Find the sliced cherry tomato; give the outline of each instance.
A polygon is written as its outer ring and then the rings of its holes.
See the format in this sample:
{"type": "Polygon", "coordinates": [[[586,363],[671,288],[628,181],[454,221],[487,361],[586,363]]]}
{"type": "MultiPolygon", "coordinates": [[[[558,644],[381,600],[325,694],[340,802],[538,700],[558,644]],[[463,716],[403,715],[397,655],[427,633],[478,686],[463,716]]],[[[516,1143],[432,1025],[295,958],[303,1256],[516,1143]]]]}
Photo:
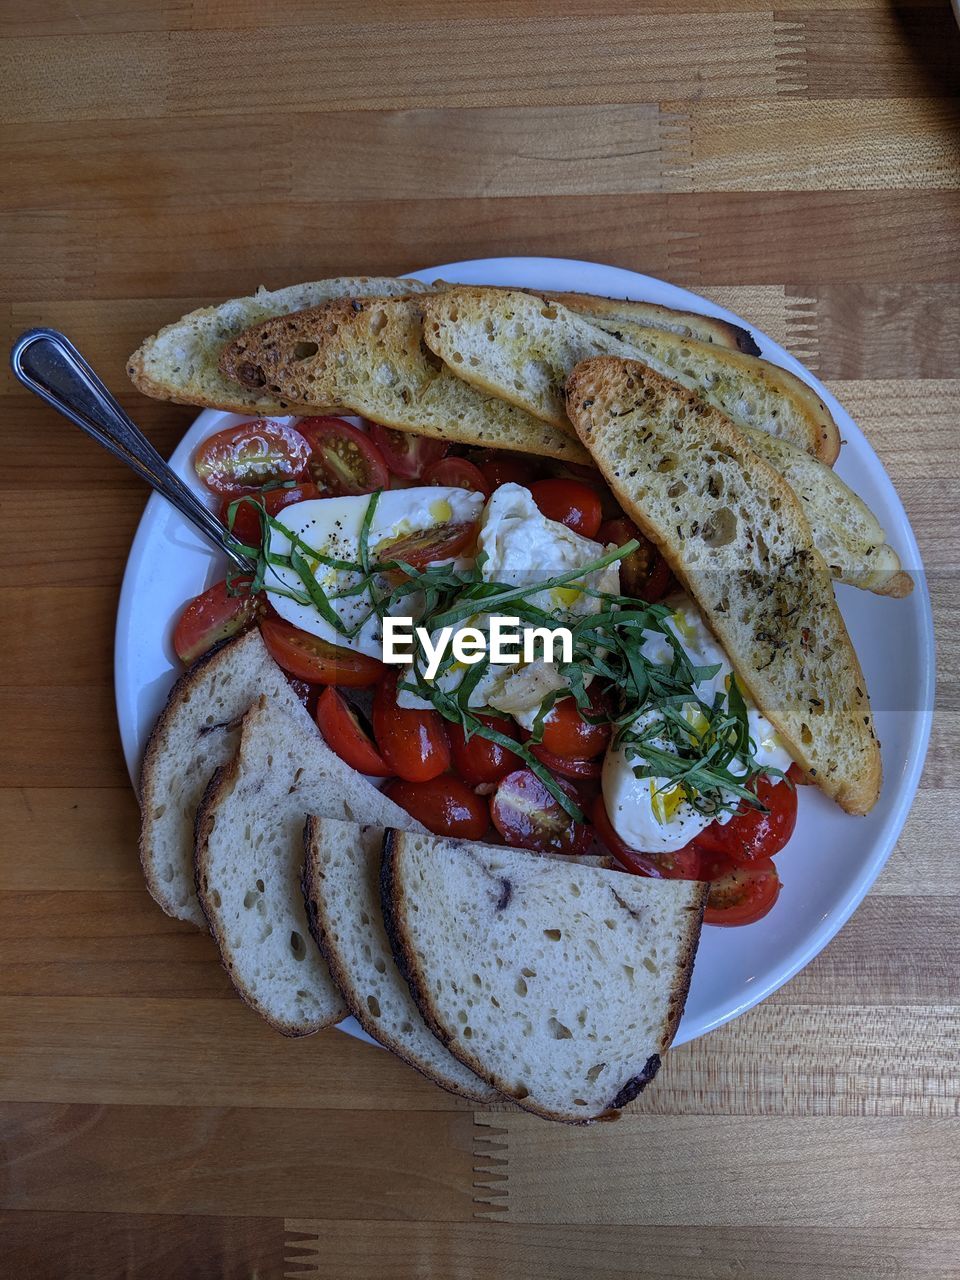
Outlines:
{"type": "Polygon", "coordinates": [[[397,705],[396,692],[400,672],[388,669],[378,683],[374,697],[372,719],[377,746],[391,773],[410,782],[425,782],[444,773],[450,768],[450,748],[443,719],[434,711],[403,708],[397,705]]]}
{"type": "Polygon", "coordinates": [[[453,558],[474,541],[478,527],[476,522],[465,521],[448,523],[379,543],[374,550],[373,558],[380,563],[396,560],[405,562],[417,570],[423,570],[428,564],[453,558]]]}
{"type": "Polygon", "coordinates": [[[744,802],[727,823],[713,823],[697,838],[702,848],[716,854],[725,854],[735,865],[749,865],[759,860],[773,857],[784,848],[794,831],[797,817],[797,798],[795,789],[787,782],[774,783],[764,775],[759,775],[751,785],[767,813],[744,802]]]}
{"type": "MultiPolygon", "coordinates": [[[[610,723],[591,724],[582,716],[574,698],[570,697],[557,701],[545,717],[543,723],[542,746],[548,751],[567,760],[589,760],[604,750],[610,740],[612,729],[610,723]]],[[[604,709],[600,692],[594,692],[595,685],[590,686],[591,714],[602,714],[604,709]]]]}
{"type": "Polygon", "coordinates": [[[462,457],[446,457],[432,464],[423,472],[423,484],[460,488],[478,492],[489,498],[491,491],[491,485],[479,467],[462,457]]]}
{"type": "Polygon", "coordinates": [[[705,855],[704,878],[712,881],[703,923],[724,926],[737,926],[752,923],[766,915],[774,905],[780,893],[781,883],[774,863],[768,858],[759,859],[747,866],[733,866],[722,856],[715,858],[705,855]]]}
{"type": "Polygon", "coordinates": [[[553,478],[537,481],[529,487],[538,508],[547,518],[561,523],[587,538],[594,538],[600,528],[602,516],[600,498],[596,490],[578,480],[561,478],[553,478]]]}
{"type": "Polygon", "coordinates": [[[369,435],[378,448],[391,472],[400,477],[413,478],[420,477],[428,467],[444,457],[449,447],[447,442],[385,427],[375,422],[369,422],[369,435]]]}
{"type": "Polygon", "coordinates": [[[491,489],[495,489],[506,483],[516,483],[528,487],[541,474],[534,458],[510,453],[489,452],[481,456],[477,466],[485,477],[491,489]]]}
{"type": "Polygon", "coordinates": [[[601,841],[625,869],[635,874],[656,878],[685,879],[697,880],[702,878],[702,856],[695,840],[677,850],[663,854],[650,854],[635,850],[626,844],[616,832],[610,821],[602,794],[596,797],[592,805],[591,816],[597,835],[601,841]]]}
{"type": "Polygon", "coordinates": [[[333,751],[348,764],[359,772],[370,776],[387,777],[391,771],[374,745],[371,737],[365,729],[355,708],[335,688],[327,686],[321,694],[317,703],[315,718],[324,738],[333,751]]]}
{"type": "Polygon", "coordinates": [[[798,764],[792,762],[787,772],[787,779],[795,786],[809,784],[809,780],[798,764]]]}
{"type": "MultiPolygon", "coordinates": [[[[590,841],[589,827],[573,819],[552,795],[544,784],[530,769],[520,769],[504,777],[490,800],[490,809],[493,822],[507,844],[543,852],[566,854],[579,854],[584,852],[590,841]]],[[[572,796],[574,789],[561,781],[560,785],[572,796]]]]}
{"type": "Polygon", "coordinates": [[[302,630],[279,618],[266,618],[260,624],[261,634],[272,657],[288,674],[307,682],[325,685],[337,684],[349,687],[361,687],[371,685],[379,679],[383,670],[382,664],[372,657],[326,641],[302,630]]]}
{"type": "Polygon", "coordinates": [[[547,749],[541,744],[530,744],[530,749],[533,755],[553,772],[568,777],[576,779],[592,779],[599,778],[602,773],[602,762],[598,759],[567,759],[557,755],[547,749]]]}
{"type": "Polygon", "coordinates": [[[316,484],[330,495],[359,495],[386,488],[390,479],[386,462],[380,450],[367,434],[351,424],[338,417],[319,416],[303,418],[297,427],[311,448],[310,471],[316,484]]]}
{"type": "Polygon", "coordinates": [[[208,438],[200,447],[194,457],[194,471],[208,488],[218,494],[235,496],[263,484],[297,478],[305,472],[310,459],[310,446],[301,432],[285,424],[265,419],[255,419],[221,431],[208,438]]]}
{"type": "MultiPolygon", "coordinates": [[[[471,786],[489,785],[497,782],[520,765],[520,759],[506,748],[476,733],[467,740],[464,730],[458,725],[450,724],[448,730],[454,770],[471,786]]],[[[511,719],[491,716],[478,716],[481,722],[511,739],[517,739],[516,725],[511,719]]]]}
{"type": "Polygon", "coordinates": [[[620,546],[633,539],[640,541],[640,547],[620,562],[620,581],[622,594],[651,603],[661,599],[671,586],[672,574],[669,566],[655,546],[625,516],[605,522],[598,531],[597,540],[604,543],[613,543],[620,546]]]}
{"type": "MultiPolygon", "coordinates": [[[[301,482],[291,487],[272,489],[251,496],[264,506],[268,514],[275,515],[285,507],[304,501],[316,499],[321,496],[320,490],[311,482],[301,482]]],[[[252,501],[240,501],[235,509],[232,531],[239,540],[248,546],[259,546],[261,539],[260,517],[252,501]]],[[[229,509],[234,499],[227,497],[222,501],[220,513],[221,521],[229,526],[229,509]]]]}
{"type": "Polygon", "coordinates": [[[384,794],[417,819],[434,834],[472,840],[482,840],[489,828],[490,817],[486,800],[480,797],[460,778],[448,773],[425,781],[413,782],[399,778],[391,780],[384,788],[384,794]]]}
{"type": "Polygon", "coordinates": [[[173,635],[174,650],[182,662],[189,665],[217,644],[243,631],[254,622],[261,608],[260,598],[247,593],[245,589],[249,584],[249,579],[239,581],[236,585],[237,594],[228,594],[226,581],[219,582],[189,602],[178,620],[173,635]]]}

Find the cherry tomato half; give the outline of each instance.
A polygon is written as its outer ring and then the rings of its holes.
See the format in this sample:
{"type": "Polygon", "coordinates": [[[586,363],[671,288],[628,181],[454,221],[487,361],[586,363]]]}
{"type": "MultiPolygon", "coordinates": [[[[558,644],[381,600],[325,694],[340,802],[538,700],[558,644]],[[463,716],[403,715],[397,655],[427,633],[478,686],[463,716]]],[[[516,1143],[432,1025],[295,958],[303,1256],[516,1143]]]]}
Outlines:
{"type": "Polygon", "coordinates": [[[516,483],[528,487],[541,474],[534,458],[512,453],[500,453],[492,451],[482,455],[477,465],[485,477],[491,489],[495,489],[506,483],[516,483]]]}
{"type": "Polygon", "coordinates": [[[541,744],[529,744],[529,749],[536,758],[554,773],[567,777],[577,779],[593,779],[600,778],[602,771],[602,762],[598,759],[567,759],[557,755],[547,749],[541,744]]]}
{"type": "Polygon", "coordinates": [[[209,489],[218,494],[235,496],[262,484],[298,478],[304,473],[310,460],[310,445],[300,431],[284,424],[266,419],[255,419],[221,431],[207,439],[200,447],[194,457],[194,468],[197,475],[209,489]]]}
{"type": "Polygon", "coordinates": [[[399,778],[391,780],[384,788],[384,794],[421,822],[428,830],[437,835],[473,840],[482,840],[489,828],[490,818],[486,801],[476,795],[466,783],[454,775],[448,773],[425,781],[413,782],[399,778]]]}
{"type": "Polygon", "coordinates": [[[446,772],[450,766],[450,749],[443,719],[436,711],[402,708],[397,705],[396,694],[400,672],[388,669],[377,684],[373,702],[372,721],[377,746],[391,773],[410,782],[425,782],[446,772]]]}
{"type": "Polygon", "coordinates": [[[594,538],[600,528],[602,516],[600,498],[596,490],[578,480],[561,478],[553,478],[537,481],[529,487],[538,508],[547,518],[561,523],[587,538],[594,538]]]}
{"type": "Polygon", "coordinates": [[[375,422],[369,422],[369,437],[378,448],[391,472],[400,477],[413,478],[420,477],[428,467],[444,457],[449,447],[447,442],[385,427],[375,422]]]}
{"type": "MultiPolygon", "coordinates": [[[[566,760],[589,760],[604,750],[610,740],[612,728],[609,723],[592,724],[583,718],[574,698],[570,697],[556,702],[545,717],[543,723],[542,745],[548,751],[566,760]]],[[[602,696],[590,686],[591,714],[603,713],[602,696]]]]}
{"type": "Polygon", "coordinates": [[[358,713],[334,687],[328,685],[319,697],[315,713],[316,721],[324,738],[333,751],[348,764],[359,772],[370,776],[387,777],[391,772],[361,723],[358,713]]]}
{"type": "Polygon", "coordinates": [[[794,786],[803,785],[809,785],[809,780],[798,764],[792,762],[787,772],[787,778],[794,786]]]}
{"type": "Polygon", "coordinates": [[[467,459],[459,457],[446,457],[432,464],[423,472],[423,484],[459,488],[478,492],[489,498],[491,491],[491,485],[481,470],[467,459]]]}
{"type": "Polygon", "coordinates": [[[379,679],[383,669],[382,664],[372,657],[326,641],[302,630],[279,618],[266,618],[260,624],[262,637],[272,657],[288,674],[307,682],[326,685],[338,684],[349,687],[361,687],[373,684],[379,679]]]}
{"type": "MultiPolygon", "coordinates": [[[[562,807],[539,778],[529,769],[520,769],[504,777],[490,800],[490,811],[493,822],[507,844],[543,852],[566,854],[582,854],[589,844],[590,834],[587,826],[574,820],[562,807]]],[[[564,790],[573,795],[573,789],[560,781],[564,790]]]]}
{"type": "Polygon", "coordinates": [[[783,849],[793,834],[797,816],[797,798],[795,788],[786,782],[774,783],[764,775],[759,775],[751,785],[767,812],[762,811],[744,802],[727,823],[712,823],[698,838],[698,843],[708,852],[726,855],[737,866],[749,865],[759,860],[773,857],[783,849]]]}
{"type": "MultiPolygon", "coordinates": [[[[463,729],[459,725],[449,724],[448,730],[454,769],[471,787],[495,783],[519,766],[520,759],[506,748],[477,734],[472,735],[468,742],[463,729]]],[[[515,724],[511,719],[488,716],[478,716],[481,722],[511,739],[516,739],[517,733],[515,724]]]]}
{"type": "Polygon", "coordinates": [[[465,521],[448,523],[379,543],[374,550],[373,558],[379,562],[402,561],[417,570],[423,570],[428,564],[453,558],[474,541],[478,526],[476,522],[465,521]]]}
{"type": "MultiPolygon", "coordinates": [[[[274,516],[284,508],[299,502],[316,499],[321,496],[320,491],[312,482],[298,482],[294,487],[272,489],[252,496],[265,507],[267,513],[274,516]]],[[[252,501],[240,501],[235,509],[232,531],[241,542],[249,546],[259,546],[261,541],[260,517],[252,501]]],[[[222,501],[220,513],[221,521],[229,526],[229,509],[234,499],[227,497],[222,501]]]]}
{"type": "MultiPolygon", "coordinates": [[[[178,620],[173,635],[173,646],[178,658],[187,666],[217,644],[243,631],[254,622],[262,607],[262,601],[240,589],[237,594],[228,595],[226,582],[222,580],[189,602],[178,620]]],[[[238,581],[236,588],[249,586],[249,579],[238,581]]]]}
{"type": "Polygon", "coordinates": [[[599,839],[627,871],[652,878],[686,879],[697,880],[702,878],[702,855],[694,840],[678,850],[663,854],[650,854],[632,849],[619,837],[610,821],[602,795],[598,795],[593,802],[591,817],[599,839]]]}
{"type": "Polygon", "coordinates": [[[387,487],[389,479],[387,464],[380,450],[367,434],[351,424],[337,417],[318,416],[305,418],[298,423],[298,429],[311,448],[310,470],[315,483],[327,493],[334,496],[366,494],[387,487]]]}
{"type": "Polygon", "coordinates": [[[761,858],[746,866],[733,866],[722,856],[711,859],[710,855],[705,855],[703,878],[712,881],[703,923],[724,926],[737,926],[752,923],[766,915],[773,907],[780,893],[781,883],[774,863],[769,858],[761,858]]]}
{"type": "Polygon", "coordinates": [[[672,573],[669,566],[655,546],[625,516],[608,521],[599,527],[597,541],[621,546],[633,539],[640,541],[640,547],[619,563],[621,591],[623,595],[653,603],[662,598],[671,585],[672,573]]]}

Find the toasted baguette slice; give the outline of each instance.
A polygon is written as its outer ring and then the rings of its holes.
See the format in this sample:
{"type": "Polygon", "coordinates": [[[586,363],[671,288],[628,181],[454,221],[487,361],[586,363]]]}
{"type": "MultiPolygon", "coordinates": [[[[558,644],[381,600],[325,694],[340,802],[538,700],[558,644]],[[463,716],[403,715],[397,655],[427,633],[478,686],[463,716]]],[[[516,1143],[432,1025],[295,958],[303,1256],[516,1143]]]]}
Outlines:
{"type": "Polygon", "coordinates": [[[559,303],[568,309],[592,319],[596,323],[606,325],[622,321],[650,328],[672,332],[684,338],[691,338],[751,355],[760,355],[760,349],[749,330],[715,317],[678,310],[657,304],[576,293],[556,293],[547,292],[541,295],[559,303]]]}
{"type": "Polygon", "coordinates": [[[366,301],[354,299],[329,304],[272,320],[251,329],[227,345],[221,358],[221,371],[250,389],[283,399],[316,406],[336,404],[391,427],[454,442],[515,450],[589,464],[589,457],[576,440],[498,398],[480,394],[453,374],[424,347],[422,317],[418,299],[366,301]]]}
{"type": "Polygon", "coordinates": [[[301,888],[304,824],[309,813],[346,820],[404,827],[419,825],[329,749],[300,702],[284,708],[263,696],[244,717],[239,748],[233,760],[215,773],[197,813],[195,864],[198,896],[225,967],[238,993],[276,1029],[289,1036],[306,1035],[342,1018],[347,1010],[325,962],[311,938],[301,888]]]}
{"type": "Polygon", "coordinates": [[[654,1077],[679,1024],[690,980],[708,886],[697,882],[647,879],[516,850],[398,832],[386,833],[381,888],[384,917],[396,960],[428,1025],[463,1063],[530,1112],[578,1124],[611,1115],[632,1100],[654,1077]]]}
{"type": "Polygon", "coordinates": [[[903,570],[897,553],[886,541],[884,532],[875,515],[831,468],[789,442],[755,429],[743,429],[751,447],[782,475],[799,499],[810,524],[814,540],[834,579],[883,596],[904,597],[913,590],[913,579],[903,570]]]}
{"type": "Polygon", "coordinates": [[[214,771],[233,758],[240,738],[240,721],[253,702],[264,693],[279,705],[297,702],[285,676],[268,653],[257,629],[252,630],[199,659],[175,684],[147,742],[140,779],[140,856],[149,892],[166,913],[206,929],[206,921],[196,895],[194,879],[194,826],[197,808],[214,771]]]}
{"type": "Polygon", "coordinates": [[[829,571],[815,544],[801,503],[785,480],[753,450],[725,415],[641,363],[603,357],[578,365],[567,385],[570,417],[625,511],[658,546],[680,580],[687,586],[726,652],[741,683],[772,723],[807,776],[850,813],[868,813],[880,792],[881,760],[863,674],[836,603],[829,571]]]}
{"type": "Polygon", "coordinates": [[[832,465],[839,447],[839,435],[828,412],[808,387],[786,371],[750,356],[665,332],[622,323],[614,333],[558,305],[521,292],[462,286],[422,299],[425,341],[451,370],[484,392],[499,395],[562,430],[567,424],[563,393],[564,380],[578,361],[601,353],[639,359],[690,388],[727,413],[736,425],[758,427],[788,439],[832,465]]]}
{"type": "Polygon", "coordinates": [[[347,1005],[366,1032],[441,1087],[483,1104],[498,1099],[498,1092],[452,1056],[426,1026],[395,963],[385,930],[379,899],[380,866],[384,829],[310,817],[304,832],[305,857],[303,890],[311,932],[347,1005]]]}
{"type": "Polygon", "coordinates": [[[153,398],[244,413],[290,413],[292,406],[287,399],[240,387],[222,376],[217,365],[223,346],[239,333],[274,316],[288,314],[343,296],[398,296],[429,290],[418,281],[385,277],[347,277],[297,285],[270,292],[262,287],[254,295],[195,310],[149,337],[128,360],[128,375],[139,390],[153,398]]]}

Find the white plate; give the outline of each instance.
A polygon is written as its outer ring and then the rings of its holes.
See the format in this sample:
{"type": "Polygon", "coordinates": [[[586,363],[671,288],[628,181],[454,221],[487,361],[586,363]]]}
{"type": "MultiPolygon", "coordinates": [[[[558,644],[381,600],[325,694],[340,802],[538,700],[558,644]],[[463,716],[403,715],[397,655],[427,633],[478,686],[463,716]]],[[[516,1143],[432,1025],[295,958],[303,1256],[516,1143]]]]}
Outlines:
{"type": "MultiPolygon", "coordinates": [[[[419,278],[585,292],[644,300],[724,318],[752,329],[765,357],[793,371],[814,387],[833,413],[845,443],[836,469],[874,509],[904,564],[915,575],[916,589],[906,601],[889,600],[842,586],[837,590],[840,605],[865,671],[883,749],[884,784],[879,803],[866,819],[847,816],[812,787],[801,789],[797,832],[777,862],[785,886],[774,911],[760,922],[740,929],[705,928],[677,1043],[690,1040],[746,1011],[792,977],[830,941],[865,895],[895,845],[916,791],[931,727],[934,666],[932,619],[919,551],[903,507],[878,458],[855,423],[823,386],[783,349],[743,319],[687,291],[643,275],[588,262],[534,258],[502,258],[450,264],[415,273],[419,278]]],[[[116,696],[123,747],[132,778],[136,776],[144,741],[178,671],[170,643],[172,623],[185,602],[223,574],[222,562],[174,510],[151,495],[132,546],[121,593],[116,636],[116,696]]],[[[242,418],[207,410],[198,417],[173,454],[171,465],[202,494],[189,462],[200,439],[242,418]]],[[[351,1018],[343,1029],[362,1034],[351,1018]]]]}

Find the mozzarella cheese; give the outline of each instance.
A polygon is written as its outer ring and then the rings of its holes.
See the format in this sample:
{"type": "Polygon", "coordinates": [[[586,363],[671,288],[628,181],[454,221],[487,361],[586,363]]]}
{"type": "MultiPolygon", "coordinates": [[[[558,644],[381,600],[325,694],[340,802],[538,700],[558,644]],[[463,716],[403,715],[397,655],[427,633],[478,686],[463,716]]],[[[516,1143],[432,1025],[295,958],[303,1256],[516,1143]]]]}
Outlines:
{"type": "MultiPolygon", "coordinates": [[[[354,563],[359,560],[360,534],[370,500],[369,495],[314,499],[285,507],[276,518],[283,530],[270,530],[269,553],[289,556],[292,544],[285,531],[292,533],[320,555],[354,563]]],[[[367,536],[371,556],[382,545],[407,535],[453,523],[478,521],[483,504],[483,495],[463,489],[433,486],[382,492],[367,536]]],[[[280,593],[285,589],[303,593],[303,584],[297,572],[283,566],[272,566],[264,586],[278,614],[297,627],[327,641],[378,658],[382,657],[382,630],[378,617],[370,617],[355,637],[347,638],[322,616],[312,604],[302,604],[280,593]]],[[[311,561],[315,576],[328,597],[358,583],[360,575],[311,561]]],[[[370,601],[367,592],[329,602],[347,627],[354,628],[369,611],[370,601]]],[[[423,603],[408,595],[391,611],[399,615],[414,616],[423,603]]]]}
{"type": "MultiPolygon", "coordinates": [[[[603,765],[602,786],[606,809],[614,830],[629,847],[649,853],[662,853],[680,849],[715,819],[700,813],[684,798],[681,789],[662,778],[636,778],[632,767],[639,759],[624,749],[609,749],[603,765]]],[[[697,684],[697,691],[702,700],[711,705],[718,691],[725,695],[733,668],[690,601],[684,600],[665,623],[683,646],[693,666],[718,667],[716,675],[697,684]]],[[[792,760],[779,741],[773,726],[745,696],[751,737],[756,748],[756,759],[762,766],[786,771],[792,760]]],[[[654,663],[670,662],[673,652],[669,642],[662,634],[648,632],[641,651],[654,663]]],[[[687,704],[684,713],[692,719],[698,714],[695,704],[687,704]]],[[[637,722],[640,729],[653,722],[653,713],[637,722]]],[[[729,821],[730,814],[718,815],[719,822],[729,821]]]]}

